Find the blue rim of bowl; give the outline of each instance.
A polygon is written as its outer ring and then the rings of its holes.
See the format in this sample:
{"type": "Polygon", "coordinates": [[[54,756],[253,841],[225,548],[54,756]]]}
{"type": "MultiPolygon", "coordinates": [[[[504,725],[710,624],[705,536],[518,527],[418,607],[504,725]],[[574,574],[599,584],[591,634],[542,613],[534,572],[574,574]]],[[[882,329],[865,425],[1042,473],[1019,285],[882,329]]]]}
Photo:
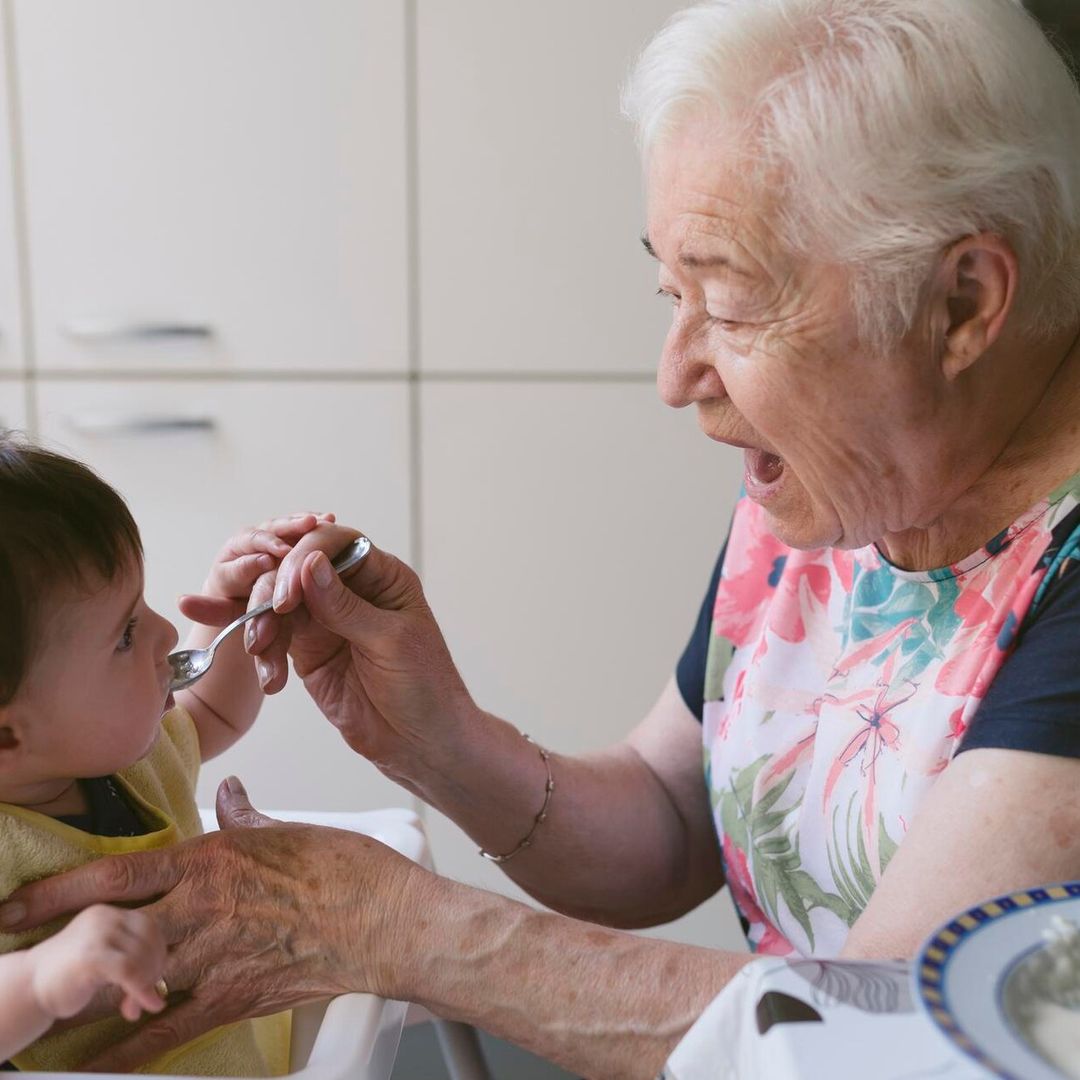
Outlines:
{"type": "Polygon", "coordinates": [[[960,946],[986,925],[1003,917],[1040,906],[1080,898],[1080,880],[1015,892],[987,901],[968,910],[938,929],[922,947],[916,961],[916,981],[920,997],[931,1019],[952,1043],[987,1069],[1008,1080],[1022,1080],[982,1050],[960,1024],[951,1009],[945,991],[945,979],[947,966],[960,946]]]}

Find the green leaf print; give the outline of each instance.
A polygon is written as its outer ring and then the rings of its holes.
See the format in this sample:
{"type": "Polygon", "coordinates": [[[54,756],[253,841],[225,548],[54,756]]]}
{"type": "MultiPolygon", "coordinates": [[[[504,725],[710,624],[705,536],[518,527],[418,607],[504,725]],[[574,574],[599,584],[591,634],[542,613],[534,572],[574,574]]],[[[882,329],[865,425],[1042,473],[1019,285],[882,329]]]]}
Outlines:
{"type": "Polygon", "coordinates": [[[827,855],[835,886],[851,911],[850,926],[866,906],[878,881],[899,845],[889,836],[882,815],[878,814],[878,834],[879,862],[878,875],[874,874],[866,849],[858,818],[857,796],[853,795],[848,805],[843,839],[837,833],[838,806],[833,812],[832,844],[827,846],[827,855]],[[852,837],[856,842],[852,850],[852,837]]]}
{"type": "Polygon", "coordinates": [[[723,691],[724,676],[734,654],[735,649],[733,644],[719,635],[713,634],[712,643],[707,653],[703,700],[707,702],[722,700],[724,696],[723,691]]]}
{"type": "Polygon", "coordinates": [[[747,854],[747,863],[762,910],[775,927],[781,927],[779,903],[781,899],[804,932],[812,950],[814,937],[810,914],[815,908],[826,908],[850,925],[850,906],[845,898],[828,892],[802,867],[796,830],[783,826],[801,805],[801,797],[782,809],[778,805],[795,777],[796,769],[791,769],[755,799],[756,780],[772,757],[766,754],[747,767],[733,773],[728,788],[719,793],[721,827],[732,843],[747,854]]]}
{"type": "Polygon", "coordinates": [[[897,848],[897,843],[892,840],[887,831],[885,826],[884,817],[879,815],[878,821],[879,827],[879,850],[880,872],[883,874],[897,848]]]}
{"type": "Polygon", "coordinates": [[[733,799],[727,798],[726,793],[721,798],[721,826],[725,835],[731,838],[731,843],[745,851],[749,845],[748,831],[744,822],[739,815],[733,799]]]}
{"type": "Polygon", "coordinates": [[[851,863],[851,870],[855,875],[863,894],[868,900],[876,886],[876,879],[868,857],[864,841],[864,835],[856,820],[855,829],[857,844],[857,859],[851,863]]]}
{"type": "Polygon", "coordinates": [[[754,848],[759,854],[772,856],[785,855],[793,850],[790,838],[786,835],[779,836],[770,838],[757,843],[754,848]]]}
{"type": "MultiPolygon", "coordinates": [[[[775,784],[754,804],[752,814],[757,818],[768,813],[787,789],[794,775],[794,771],[790,771],[781,783],[775,784]]],[[[782,815],[786,816],[787,810],[782,815]]]]}

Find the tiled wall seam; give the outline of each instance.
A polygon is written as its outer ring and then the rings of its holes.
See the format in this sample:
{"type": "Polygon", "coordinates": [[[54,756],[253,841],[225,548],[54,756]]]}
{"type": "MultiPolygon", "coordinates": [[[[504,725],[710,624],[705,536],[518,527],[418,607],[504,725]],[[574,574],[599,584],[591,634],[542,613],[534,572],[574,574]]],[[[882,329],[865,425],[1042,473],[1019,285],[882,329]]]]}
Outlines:
{"type": "MultiPolygon", "coordinates": [[[[18,342],[23,374],[32,376],[36,365],[36,343],[32,313],[32,296],[30,274],[28,226],[22,132],[21,102],[16,51],[16,30],[12,0],[0,0],[0,18],[3,22],[5,50],[3,60],[8,112],[9,156],[11,172],[13,239],[16,248],[18,301],[20,313],[20,332],[18,342]]],[[[37,405],[35,383],[31,377],[24,384],[25,412],[31,434],[37,435],[37,405]]]]}

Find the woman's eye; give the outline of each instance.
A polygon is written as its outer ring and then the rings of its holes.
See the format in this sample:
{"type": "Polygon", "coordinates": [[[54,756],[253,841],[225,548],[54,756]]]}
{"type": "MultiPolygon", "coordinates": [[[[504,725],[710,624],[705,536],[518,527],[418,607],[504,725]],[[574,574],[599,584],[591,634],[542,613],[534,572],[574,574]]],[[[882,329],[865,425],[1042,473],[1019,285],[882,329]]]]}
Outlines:
{"type": "Polygon", "coordinates": [[[657,291],[656,295],[668,297],[673,306],[678,307],[681,300],[679,295],[660,286],[657,291]]]}
{"type": "Polygon", "coordinates": [[[135,628],[137,623],[137,618],[133,618],[128,623],[117,646],[116,651],[122,653],[129,651],[132,647],[135,628]]]}

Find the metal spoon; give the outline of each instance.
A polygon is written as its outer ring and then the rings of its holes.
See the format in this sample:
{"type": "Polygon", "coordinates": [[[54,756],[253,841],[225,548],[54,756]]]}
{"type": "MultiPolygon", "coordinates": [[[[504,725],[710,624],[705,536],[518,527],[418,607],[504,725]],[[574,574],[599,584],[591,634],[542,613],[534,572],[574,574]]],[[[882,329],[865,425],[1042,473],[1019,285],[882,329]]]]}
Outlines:
{"type": "MultiPolygon", "coordinates": [[[[274,602],[270,601],[246,612],[222,629],[206,648],[181,650],[172,653],[167,658],[173,670],[173,678],[170,685],[171,692],[186,688],[202,677],[210,668],[218,645],[233,631],[251,619],[272,609],[274,602]]],[[[371,548],[371,542],[365,537],[358,537],[333,559],[332,566],[339,575],[357,564],[367,556],[371,548]]]]}

